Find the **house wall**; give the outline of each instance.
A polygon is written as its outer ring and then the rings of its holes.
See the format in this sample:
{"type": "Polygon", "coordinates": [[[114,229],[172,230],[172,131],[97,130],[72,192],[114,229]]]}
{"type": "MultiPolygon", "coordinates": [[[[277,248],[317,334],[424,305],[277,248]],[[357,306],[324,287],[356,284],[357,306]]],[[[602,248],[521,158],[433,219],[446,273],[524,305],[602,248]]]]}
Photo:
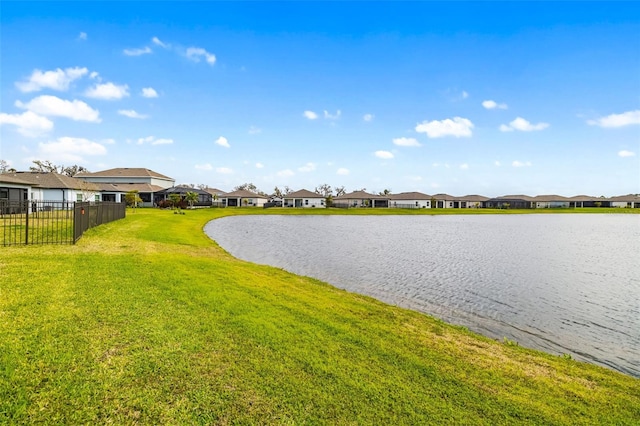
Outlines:
{"type": "Polygon", "coordinates": [[[625,208],[629,207],[633,208],[634,203],[633,202],[613,201],[610,203],[611,207],[621,208],[625,208]]]}
{"type": "Polygon", "coordinates": [[[568,201],[551,201],[549,202],[536,202],[535,204],[535,208],[569,208],[570,202],[568,201]]]}
{"type": "Polygon", "coordinates": [[[399,200],[389,200],[389,208],[431,208],[431,200],[399,200]]]}
{"type": "Polygon", "coordinates": [[[147,184],[156,185],[165,189],[170,188],[174,186],[175,181],[151,177],[126,177],[118,176],[114,177],[102,176],[88,176],[81,178],[89,182],[100,183],[125,184],[130,183],[140,183],[147,184]]]}
{"type": "Polygon", "coordinates": [[[305,198],[303,199],[302,200],[302,207],[305,208],[325,208],[324,202],[324,198],[305,198]]]}

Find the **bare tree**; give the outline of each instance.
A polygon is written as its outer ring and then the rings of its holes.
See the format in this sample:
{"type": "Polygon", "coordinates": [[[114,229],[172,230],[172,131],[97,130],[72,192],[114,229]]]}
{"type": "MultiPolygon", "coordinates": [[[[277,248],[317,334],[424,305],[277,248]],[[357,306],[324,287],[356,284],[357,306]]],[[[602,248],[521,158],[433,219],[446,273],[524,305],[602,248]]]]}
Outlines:
{"type": "Polygon", "coordinates": [[[198,184],[197,187],[201,190],[205,190],[209,188],[210,187],[206,184],[198,184]]]}
{"type": "Polygon", "coordinates": [[[275,186],[273,194],[276,198],[281,198],[283,197],[283,193],[282,192],[279,188],[278,186],[275,186]]]}
{"type": "Polygon", "coordinates": [[[344,186],[340,186],[335,188],[335,196],[338,197],[342,196],[346,194],[346,190],[344,186]]]}
{"type": "Polygon", "coordinates": [[[316,187],[314,192],[323,196],[326,198],[332,196],[333,194],[333,190],[331,186],[325,183],[320,185],[316,187]]]}
{"type": "Polygon", "coordinates": [[[383,196],[387,196],[387,195],[391,194],[391,190],[389,189],[384,189],[383,191],[379,192],[379,195],[383,196]]]}
{"type": "Polygon", "coordinates": [[[83,166],[75,165],[66,168],[63,164],[59,166],[55,164],[48,160],[34,160],[33,162],[34,166],[30,166],[30,171],[34,172],[43,173],[52,173],[63,174],[72,177],[79,173],[84,172],[88,172],[89,170],[83,166]]]}
{"type": "Polygon", "coordinates": [[[8,162],[9,161],[7,161],[0,159],[0,173],[12,173],[16,171],[14,168],[12,168],[8,162]]]}
{"type": "Polygon", "coordinates": [[[244,184],[236,186],[233,191],[245,190],[264,196],[268,197],[268,194],[260,190],[252,183],[244,183],[244,184]]]}

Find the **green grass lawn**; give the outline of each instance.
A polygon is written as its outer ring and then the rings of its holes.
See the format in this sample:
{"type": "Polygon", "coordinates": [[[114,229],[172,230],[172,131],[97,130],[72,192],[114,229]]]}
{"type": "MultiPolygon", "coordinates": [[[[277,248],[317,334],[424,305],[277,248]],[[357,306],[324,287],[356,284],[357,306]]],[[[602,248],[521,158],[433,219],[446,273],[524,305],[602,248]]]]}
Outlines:
{"type": "MultiPolygon", "coordinates": [[[[640,380],[603,368],[494,341],[419,313],[389,306],[370,298],[342,291],[313,279],[297,276],[276,268],[255,265],[232,258],[201,231],[210,219],[231,214],[285,213],[286,209],[203,209],[176,216],[170,211],[142,209],[127,212],[127,218],[89,230],[76,246],[0,247],[0,424],[406,424],[531,424],[640,425],[640,380]]],[[[361,214],[361,210],[349,210],[347,214],[361,214]]]]}

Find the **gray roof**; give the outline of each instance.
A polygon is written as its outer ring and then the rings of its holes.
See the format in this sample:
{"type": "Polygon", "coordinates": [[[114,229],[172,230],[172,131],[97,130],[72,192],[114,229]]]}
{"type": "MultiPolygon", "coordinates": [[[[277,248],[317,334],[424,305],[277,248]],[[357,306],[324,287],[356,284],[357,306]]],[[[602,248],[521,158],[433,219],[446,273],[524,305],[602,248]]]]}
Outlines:
{"type": "Polygon", "coordinates": [[[507,195],[503,196],[492,198],[492,200],[522,200],[531,202],[536,200],[533,199],[535,198],[526,195],[507,195]]]}
{"type": "Polygon", "coordinates": [[[0,173],[0,183],[10,183],[15,184],[32,186],[37,185],[25,180],[20,178],[13,174],[7,173],[0,173]]]}
{"type": "Polygon", "coordinates": [[[216,188],[210,188],[206,187],[208,188],[204,188],[204,192],[205,191],[212,195],[222,195],[226,192],[216,188]]]}
{"type": "Polygon", "coordinates": [[[169,194],[175,193],[178,194],[185,194],[188,192],[192,192],[196,193],[200,195],[204,195],[211,196],[211,195],[208,191],[202,190],[198,188],[194,188],[186,186],[177,186],[169,188],[163,189],[158,193],[169,194]]]}
{"type": "Polygon", "coordinates": [[[147,177],[158,178],[162,179],[173,180],[173,179],[167,176],[161,174],[149,169],[143,168],[115,168],[92,173],[88,172],[80,173],[76,176],[80,178],[85,177],[147,177]]]}
{"type": "Polygon", "coordinates": [[[371,194],[364,191],[355,191],[336,198],[335,197],[334,201],[347,200],[354,199],[358,200],[369,199],[379,199],[388,200],[390,196],[383,196],[371,194]]]}
{"type": "Polygon", "coordinates": [[[388,196],[390,200],[430,200],[432,196],[419,192],[402,192],[404,193],[393,194],[389,194],[388,196]]]}
{"type": "Polygon", "coordinates": [[[293,198],[320,198],[324,199],[324,196],[320,194],[309,191],[305,189],[301,189],[301,190],[289,193],[290,194],[283,195],[282,199],[293,198]]]}
{"type": "Polygon", "coordinates": [[[94,184],[81,179],[51,172],[42,173],[38,172],[17,172],[9,175],[33,185],[36,185],[42,188],[57,189],[77,189],[84,190],[97,191],[100,189],[94,184]]]}
{"type": "Polygon", "coordinates": [[[224,198],[260,198],[267,199],[268,197],[246,190],[238,190],[223,194],[221,197],[224,198]]]}
{"type": "Polygon", "coordinates": [[[489,200],[489,197],[482,196],[482,195],[473,194],[471,195],[467,195],[459,197],[455,197],[456,202],[457,201],[474,202],[483,202],[489,200]]]}
{"type": "Polygon", "coordinates": [[[609,201],[616,202],[633,202],[637,203],[640,202],[640,195],[636,194],[629,194],[627,195],[615,196],[608,199],[609,201]]]}
{"type": "Polygon", "coordinates": [[[453,200],[457,198],[453,196],[448,194],[440,193],[432,196],[432,198],[436,199],[437,200],[453,200]]]}
{"type": "Polygon", "coordinates": [[[569,198],[563,196],[555,195],[539,195],[534,197],[533,196],[533,200],[537,202],[549,202],[560,201],[565,202],[569,201],[569,198]]]}
{"type": "Polygon", "coordinates": [[[163,190],[164,188],[157,185],[153,185],[146,183],[111,183],[107,184],[101,184],[100,189],[103,192],[122,192],[124,193],[132,191],[137,191],[141,193],[153,193],[158,192],[163,190]]]}

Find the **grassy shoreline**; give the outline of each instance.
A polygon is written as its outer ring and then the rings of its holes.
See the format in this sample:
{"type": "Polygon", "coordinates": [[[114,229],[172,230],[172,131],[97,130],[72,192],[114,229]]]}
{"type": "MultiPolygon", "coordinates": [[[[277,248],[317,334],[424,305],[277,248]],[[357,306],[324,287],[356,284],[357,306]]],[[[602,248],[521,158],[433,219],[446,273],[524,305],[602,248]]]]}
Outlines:
{"type": "MultiPolygon", "coordinates": [[[[90,230],[75,246],[9,247],[0,251],[0,423],[73,424],[77,423],[206,424],[246,423],[417,424],[636,424],[640,422],[640,380],[604,368],[493,341],[419,313],[386,305],[368,297],[348,293],[316,280],[234,259],[201,232],[210,219],[235,214],[300,214],[298,209],[202,209],[175,216],[171,211],[139,209],[125,219],[90,230]]],[[[301,214],[344,214],[343,210],[315,210],[301,214]]],[[[347,214],[370,214],[371,209],[352,209],[347,214]]],[[[409,210],[392,214],[426,214],[409,210]]]]}

